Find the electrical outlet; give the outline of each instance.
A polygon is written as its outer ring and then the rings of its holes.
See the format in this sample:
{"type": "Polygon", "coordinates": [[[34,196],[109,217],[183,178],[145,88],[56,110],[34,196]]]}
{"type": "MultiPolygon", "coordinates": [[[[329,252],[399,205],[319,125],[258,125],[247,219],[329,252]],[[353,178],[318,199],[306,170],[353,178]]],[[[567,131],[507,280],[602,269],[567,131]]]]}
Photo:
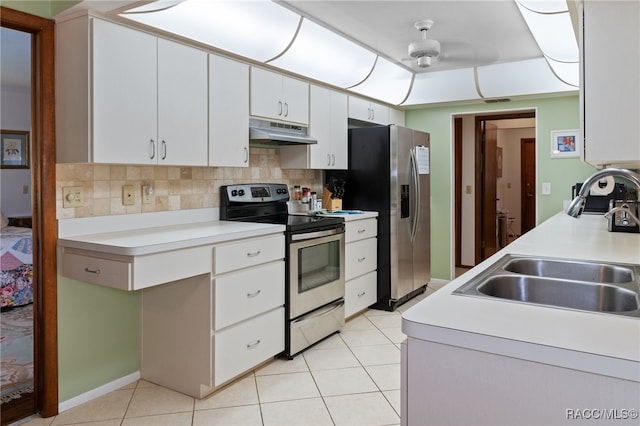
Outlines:
{"type": "Polygon", "coordinates": [[[472,192],[472,186],[470,185],[466,185],[466,194],[471,194],[472,192]]]}
{"type": "Polygon", "coordinates": [[[153,189],[150,185],[143,185],[142,188],[142,203],[145,204],[150,204],[152,203],[153,189]]]}
{"type": "Polygon", "coordinates": [[[123,205],[134,205],[135,203],[134,185],[124,185],[123,188],[122,197],[122,201],[123,205]]]}
{"type": "Polygon", "coordinates": [[[61,190],[63,190],[63,208],[82,207],[84,203],[83,204],[84,199],[83,188],[81,187],[65,187],[61,190]]]}
{"type": "Polygon", "coordinates": [[[29,185],[23,185],[22,189],[22,193],[24,194],[28,194],[29,192],[29,185]]]}

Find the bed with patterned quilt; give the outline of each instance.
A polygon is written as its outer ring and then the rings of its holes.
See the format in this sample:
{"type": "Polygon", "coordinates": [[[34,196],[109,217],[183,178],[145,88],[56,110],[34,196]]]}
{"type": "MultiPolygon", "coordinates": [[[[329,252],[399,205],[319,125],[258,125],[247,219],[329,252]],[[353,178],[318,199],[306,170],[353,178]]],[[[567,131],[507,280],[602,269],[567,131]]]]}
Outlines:
{"type": "Polygon", "coordinates": [[[1,305],[3,310],[12,307],[27,305],[33,302],[33,272],[32,257],[33,251],[32,230],[27,228],[8,226],[3,226],[0,230],[0,243],[1,247],[0,256],[0,287],[1,305]]]}

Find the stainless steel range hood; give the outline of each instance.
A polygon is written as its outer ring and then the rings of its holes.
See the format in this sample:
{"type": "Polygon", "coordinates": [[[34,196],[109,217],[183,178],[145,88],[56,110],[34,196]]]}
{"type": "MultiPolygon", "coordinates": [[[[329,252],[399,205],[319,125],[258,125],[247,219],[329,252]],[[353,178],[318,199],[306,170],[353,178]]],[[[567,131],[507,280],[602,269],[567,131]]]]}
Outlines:
{"type": "Polygon", "coordinates": [[[317,140],[307,134],[307,128],[302,126],[279,123],[255,119],[249,119],[249,140],[251,145],[262,146],[269,146],[274,147],[281,146],[304,145],[317,144],[317,140]]]}

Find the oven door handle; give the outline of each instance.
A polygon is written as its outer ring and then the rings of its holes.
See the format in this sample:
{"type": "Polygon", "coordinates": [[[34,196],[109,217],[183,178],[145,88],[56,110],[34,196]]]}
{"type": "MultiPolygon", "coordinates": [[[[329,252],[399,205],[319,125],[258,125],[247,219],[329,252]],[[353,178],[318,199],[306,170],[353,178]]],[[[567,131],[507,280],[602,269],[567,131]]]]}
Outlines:
{"type": "Polygon", "coordinates": [[[340,228],[335,228],[333,229],[297,234],[293,234],[291,237],[292,241],[298,241],[311,239],[340,234],[344,233],[344,229],[340,228]]]}
{"type": "Polygon", "coordinates": [[[341,308],[344,304],[344,299],[340,299],[335,301],[324,307],[319,309],[316,311],[306,315],[302,318],[293,321],[293,323],[296,323],[308,320],[313,318],[317,318],[327,316],[331,314],[335,311],[341,308]]]}

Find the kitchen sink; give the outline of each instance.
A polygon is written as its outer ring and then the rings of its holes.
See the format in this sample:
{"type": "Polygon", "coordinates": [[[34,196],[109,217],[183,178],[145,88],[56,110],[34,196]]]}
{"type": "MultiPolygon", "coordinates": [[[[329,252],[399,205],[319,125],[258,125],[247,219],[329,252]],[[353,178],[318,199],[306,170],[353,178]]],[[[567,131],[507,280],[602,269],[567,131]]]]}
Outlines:
{"type": "Polygon", "coordinates": [[[554,258],[506,255],[486,270],[453,292],[458,295],[482,297],[514,302],[577,310],[635,317],[640,318],[640,265],[618,264],[554,258]]]}
{"type": "Polygon", "coordinates": [[[591,282],[602,283],[624,283],[633,282],[634,272],[630,267],[599,263],[579,261],[563,260],[543,258],[516,258],[508,261],[503,268],[504,270],[520,274],[591,282]]]}

